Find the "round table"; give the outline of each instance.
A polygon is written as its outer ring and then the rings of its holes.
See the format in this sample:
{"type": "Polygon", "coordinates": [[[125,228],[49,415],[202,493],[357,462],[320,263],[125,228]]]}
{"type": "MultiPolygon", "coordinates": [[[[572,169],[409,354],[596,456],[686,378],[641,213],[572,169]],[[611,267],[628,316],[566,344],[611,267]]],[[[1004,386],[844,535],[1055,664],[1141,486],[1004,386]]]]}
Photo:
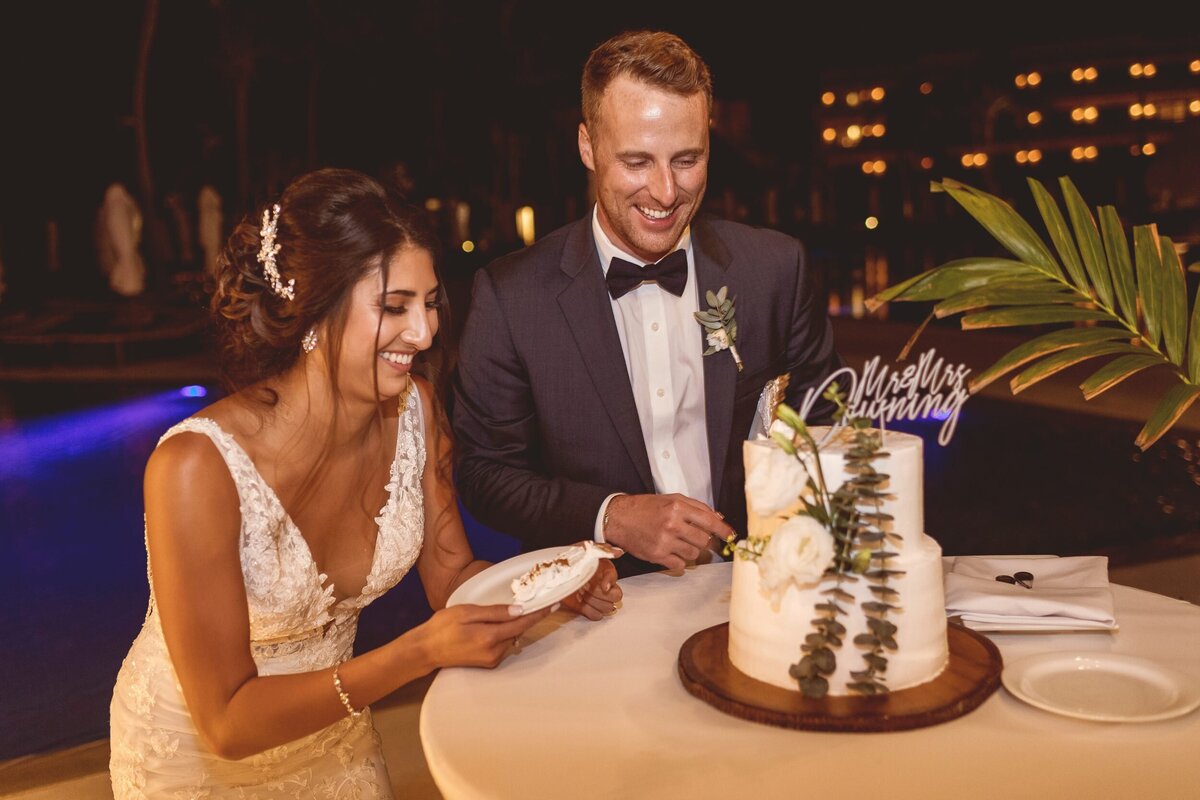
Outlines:
{"type": "MultiPolygon", "coordinates": [[[[1200,710],[1176,719],[1145,723],[1100,723],[1070,718],[1031,707],[1001,688],[972,713],[951,722],[912,731],[863,734],[793,731],[750,722],[720,712],[685,691],[676,672],[679,646],[696,631],[729,620],[730,563],[694,567],[681,575],[655,573],[622,580],[625,600],[618,614],[594,624],[560,610],[525,635],[523,649],[494,670],[444,669],[434,681],[421,709],[420,734],[430,771],[446,798],[699,798],[752,796],[756,798],[963,798],[967,800],[1064,797],[1181,799],[1200,797],[1200,710]]],[[[1136,654],[1200,678],[1200,606],[1117,585],[1112,586],[1119,632],[989,634],[1008,662],[1037,652],[1068,651],[1136,654]]]]}

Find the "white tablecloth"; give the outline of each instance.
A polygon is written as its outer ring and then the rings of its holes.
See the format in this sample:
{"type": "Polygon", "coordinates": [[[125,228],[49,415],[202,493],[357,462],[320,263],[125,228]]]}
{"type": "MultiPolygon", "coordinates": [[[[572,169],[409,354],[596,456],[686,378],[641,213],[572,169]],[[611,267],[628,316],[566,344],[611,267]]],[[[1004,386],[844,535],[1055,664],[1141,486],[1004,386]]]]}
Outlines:
{"type": "MultiPolygon", "coordinates": [[[[420,734],[431,773],[446,798],[736,798],[960,798],[967,800],[1030,798],[1200,798],[1200,710],[1173,720],[1145,723],[1100,723],[1069,718],[1030,707],[1001,688],[977,710],[955,721],[919,730],[881,734],[846,734],[793,731],[745,721],[720,712],[688,694],[677,676],[677,653],[693,632],[728,620],[730,564],[698,566],[681,576],[650,574],[624,580],[625,606],[613,617],[594,624],[559,611],[528,634],[523,650],[494,670],[445,669],[436,677],[421,710],[420,734]]],[[[991,634],[1007,662],[1029,654],[1067,650],[1134,654],[1200,678],[1200,607],[1131,588],[1113,586],[1119,633],[991,634]]]]}

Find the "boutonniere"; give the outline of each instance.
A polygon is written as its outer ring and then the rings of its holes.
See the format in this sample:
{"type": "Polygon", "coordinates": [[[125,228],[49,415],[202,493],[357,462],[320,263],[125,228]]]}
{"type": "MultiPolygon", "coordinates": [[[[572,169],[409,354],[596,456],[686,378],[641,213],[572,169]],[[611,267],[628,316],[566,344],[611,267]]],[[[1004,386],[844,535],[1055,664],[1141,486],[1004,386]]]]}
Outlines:
{"type": "Polygon", "coordinates": [[[727,286],[722,286],[718,292],[706,291],[706,299],[710,308],[706,311],[693,312],[696,319],[705,329],[707,348],[703,355],[707,356],[716,352],[729,349],[739,372],[743,371],[743,363],[736,348],[737,324],[734,314],[734,299],[728,296],[727,286]]]}

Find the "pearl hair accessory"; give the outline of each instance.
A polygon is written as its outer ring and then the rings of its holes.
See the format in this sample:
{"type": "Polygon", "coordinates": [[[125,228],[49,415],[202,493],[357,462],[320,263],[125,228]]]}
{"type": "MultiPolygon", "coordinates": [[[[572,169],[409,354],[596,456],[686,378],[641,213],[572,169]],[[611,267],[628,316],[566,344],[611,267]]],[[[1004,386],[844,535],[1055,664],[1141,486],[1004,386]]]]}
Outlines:
{"type": "Polygon", "coordinates": [[[261,246],[257,258],[258,262],[263,265],[263,271],[273,293],[279,297],[290,301],[294,300],[295,279],[293,277],[284,285],[276,263],[276,256],[280,249],[280,245],[276,243],[277,225],[281,207],[275,203],[271,208],[264,210],[260,232],[261,246]]]}
{"type": "Polygon", "coordinates": [[[303,352],[307,354],[312,352],[316,348],[318,341],[318,337],[315,328],[310,328],[305,334],[302,340],[301,345],[303,352]]]}

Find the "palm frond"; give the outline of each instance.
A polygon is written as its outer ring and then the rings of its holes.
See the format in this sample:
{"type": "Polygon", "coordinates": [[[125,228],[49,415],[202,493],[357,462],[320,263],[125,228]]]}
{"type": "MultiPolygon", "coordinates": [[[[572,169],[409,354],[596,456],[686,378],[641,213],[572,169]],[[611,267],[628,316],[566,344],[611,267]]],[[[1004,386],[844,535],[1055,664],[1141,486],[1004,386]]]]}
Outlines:
{"type": "Polygon", "coordinates": [[[1014,370],[1023,369],[1010,382],[1014,394],[1075,364],[1097,358],[1111,359],[1080,385],[1085,399],[1093,398],[1142,370],[1165,365],[1182,381],[1168,389],[1135,442],[1145,450],[1175,424],[1200,395],[1200,290],[1189,312],[1185,271],[1171,239],[1160,236],[1155,225],[1134,226],[1132,250],[1118,215],[1110,205],[1091,210],[1068,177],[1059,179],[1066,215],[1044,185],[1031,179],[1030,188],[1053,250],[1011,206],[993,195],[949,179],[932,184],[932,190],[948,194],[1016,258],[975,257],[955,260],[882,291],[866,303],[871,311],[888,302],[934,302],[930,318],[962,313],[962,329],[1073,324],[1041,335],[1011,350],[970,382],[973,393],[1014,370]],[[1073,326],[1086,321],[1090,327],[1073,326]]]}

